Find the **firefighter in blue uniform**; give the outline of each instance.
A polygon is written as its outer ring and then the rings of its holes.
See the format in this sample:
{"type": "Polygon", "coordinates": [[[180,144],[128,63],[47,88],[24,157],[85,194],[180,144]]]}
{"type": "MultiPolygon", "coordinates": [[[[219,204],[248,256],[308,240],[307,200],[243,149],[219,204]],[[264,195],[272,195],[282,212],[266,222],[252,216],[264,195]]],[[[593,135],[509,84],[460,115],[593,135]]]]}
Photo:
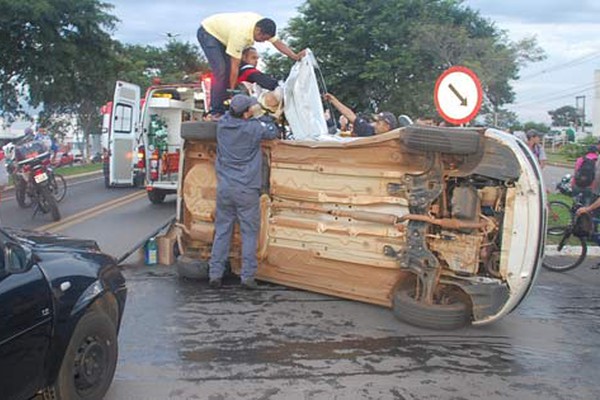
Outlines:
{"type": "Polygon", "coordinates": [[[252,107],[258,103],[255,98],[244,95],[237,95],[232,98],[229,111],[219,120],[217,128],[217,157],[215,166],[217,178],[217,191],[215,233],[209,267],[209,285],[215,289],[221,286],[226,262],[229,254],[231,238],[235,222],[239,221],[242,238],[242,261],[241,280],[242,286],[248,289],[257,289],[254,277],[258,265],[256,255],[258,237],[260,226],[260,197],[262,162],[261,141],[275,139],[278,133],[277,126],[270,120],[260,120],[253,117],[252,107]]]}

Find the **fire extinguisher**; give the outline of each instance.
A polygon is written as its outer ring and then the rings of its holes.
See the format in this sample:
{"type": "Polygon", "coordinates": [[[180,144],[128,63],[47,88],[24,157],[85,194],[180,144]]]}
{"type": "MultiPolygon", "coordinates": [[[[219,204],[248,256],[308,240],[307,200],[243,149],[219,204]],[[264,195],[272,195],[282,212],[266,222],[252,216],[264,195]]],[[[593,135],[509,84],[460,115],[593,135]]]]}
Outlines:
{"type": "Polygon", "coordinates": [[[160,160],[159,153],[158,149],[155,149],[152,153],[151,157],[150,158],[150,180],[153,181],[157,181],[159,177],[159,168],[160,160]]]}

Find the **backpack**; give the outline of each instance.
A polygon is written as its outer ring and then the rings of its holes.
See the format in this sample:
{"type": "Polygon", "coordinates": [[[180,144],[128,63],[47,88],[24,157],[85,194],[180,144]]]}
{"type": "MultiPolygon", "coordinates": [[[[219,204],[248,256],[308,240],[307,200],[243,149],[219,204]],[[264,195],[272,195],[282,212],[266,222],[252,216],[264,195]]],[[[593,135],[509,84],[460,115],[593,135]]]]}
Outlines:
{"type": "Polygon", "coordinates": [[[590,186],[595,178],[595,168],[596,170],[595,160],[587,158],[583,158],[585,159],[580,167],[575,173],[574,181],[576,186],[580,188],[586,188],[590,186]]]}

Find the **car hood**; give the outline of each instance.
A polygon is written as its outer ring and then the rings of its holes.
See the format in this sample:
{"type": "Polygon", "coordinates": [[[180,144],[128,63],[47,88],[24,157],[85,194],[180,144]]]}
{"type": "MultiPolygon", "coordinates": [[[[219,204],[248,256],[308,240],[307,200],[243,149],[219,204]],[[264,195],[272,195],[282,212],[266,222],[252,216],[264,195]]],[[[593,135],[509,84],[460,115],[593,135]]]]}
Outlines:
{"type": "Polygon", "coordinates": [[[100,251],[98,244],[94,240],[84,239],[75,239],[64,236],[46,232],[39,232],[13,228],[4,228],[4,231],[16,239],[22,244],[30,248],[34,253],[49,251],[80,251],[96,253],[100,251]]]}

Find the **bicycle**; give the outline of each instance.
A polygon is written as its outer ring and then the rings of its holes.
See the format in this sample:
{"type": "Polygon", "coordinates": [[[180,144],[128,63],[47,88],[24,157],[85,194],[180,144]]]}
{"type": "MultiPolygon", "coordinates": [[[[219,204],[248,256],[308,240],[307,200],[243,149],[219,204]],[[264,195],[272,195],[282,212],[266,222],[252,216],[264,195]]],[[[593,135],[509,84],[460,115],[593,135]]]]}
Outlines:
{"type": "Polygon", "coordinates": [[[67,189],[67,184],[65,179],[62,174],[56,173],[53,168],[49,168],[49,188],[51,192],[55,198],[57,202],[61,202],[66,195],[67,189]]]}
{"type": "Polygon", "coordinates": [[[576,268],[585,260],[587,253],[588,240],[600,245],[600,234],[598,230],[600,219],[593,213],[576,216],[576,210],[583,206],[583,194],[574,197],[573,205],[569,205],[561,201],[551,201],[548,205],[547,245],[546,252],[542,264],[546,269],[556,272],[564,272],[576,268]]]}

